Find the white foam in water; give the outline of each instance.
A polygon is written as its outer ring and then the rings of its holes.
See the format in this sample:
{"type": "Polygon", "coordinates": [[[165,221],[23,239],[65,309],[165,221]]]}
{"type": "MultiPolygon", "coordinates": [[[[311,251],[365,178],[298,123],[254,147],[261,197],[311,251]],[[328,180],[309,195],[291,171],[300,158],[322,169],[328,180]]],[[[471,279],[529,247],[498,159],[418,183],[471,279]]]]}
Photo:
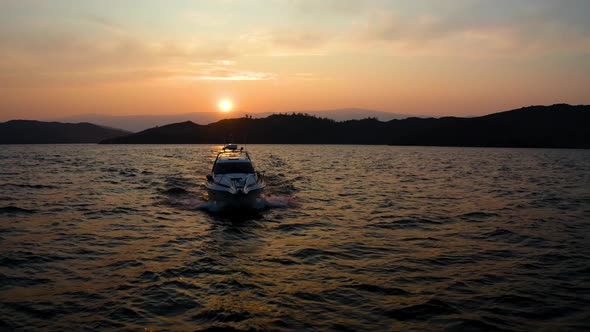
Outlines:
{"type": "MultiPolygon", "coordinates": [[[[182,209],[193,210],[205,210],[211,212],[220,212],[234,207],[226,205],[223,201],[205,201],[192,198],[179,199],[177,198],[170,198],[169,200],[172,205],[182,209]]],[[[287,208],[295,205],[293,197],[286,195],[272,195],[268,197],[264,196],[260,198],[249,208],[260,210],[271,208],[287,208]]]]}
{"type": "Polygon", "coordinates": [[[268,197],[264,196],[256,203],[261,203],[262,208],[285,208],[290,207],[295,205],[294,201],[292,196],[284,195],[272,195],[268,197]]]}

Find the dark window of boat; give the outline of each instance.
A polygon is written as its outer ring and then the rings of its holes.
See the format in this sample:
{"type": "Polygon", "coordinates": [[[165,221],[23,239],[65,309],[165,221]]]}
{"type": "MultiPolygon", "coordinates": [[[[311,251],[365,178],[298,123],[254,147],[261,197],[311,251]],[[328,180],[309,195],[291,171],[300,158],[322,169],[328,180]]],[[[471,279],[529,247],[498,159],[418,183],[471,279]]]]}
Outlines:
{"type": "Polygon", "coordinates": [[[228,163],[217,163],[214,169],[214,173],[217,174],[241,173],[255,173],[254,169],[251,163],[247,162],[232,162],[228,163]]]}

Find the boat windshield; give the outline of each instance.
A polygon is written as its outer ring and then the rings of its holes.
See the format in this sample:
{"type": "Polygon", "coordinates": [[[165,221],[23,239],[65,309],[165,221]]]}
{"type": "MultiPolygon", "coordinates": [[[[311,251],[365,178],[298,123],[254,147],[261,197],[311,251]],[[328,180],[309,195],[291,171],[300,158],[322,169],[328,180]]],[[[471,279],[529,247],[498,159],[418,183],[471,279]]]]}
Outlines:
{"type": "Polygon", "coordinates": [[[243,173],[255,173],[253,166],[250,162],[227,162],[223,163],[217,163],[213,171],[216,174],[243,173]]]}

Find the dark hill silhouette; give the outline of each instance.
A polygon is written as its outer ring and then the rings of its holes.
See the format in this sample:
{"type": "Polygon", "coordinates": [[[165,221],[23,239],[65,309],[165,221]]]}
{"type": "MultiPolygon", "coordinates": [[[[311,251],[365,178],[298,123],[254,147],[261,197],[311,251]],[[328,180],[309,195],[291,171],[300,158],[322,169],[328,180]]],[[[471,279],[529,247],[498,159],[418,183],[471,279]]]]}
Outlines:
{"type": "Polygon", "coordinates": [[[134,134],[105,140],[100,143],[113,144],[135,144],[158,143],[176,144],[183,143],[203,143],[212,144],[224,142],[231,136],[236,142],[287,144],[378,144],[444,146],[519,147],[590,148],[590,106],[574,106],[563,104],[548,106],[534,106],[472,118],[445,117],[437,119],[433,118],[412,118],[382,122],[375,119],[354,120],[339,122],[333,120],[301,114],[279,114],[260,119],[244,118],[222,120],[208,125],[198,125],[191,122],[183,122],[150,129],[134,134]]]}
{"type": "MultiPolygon", "coordinates": [[[[137,132],[158,126],[186,121],[191,121],[197,124],[203,125],[219,121],[225,118],[226,114],[223,113],[217,112],[197,112],[181,114],[138,115],[127,115],[85,114],[61,118],[52,119],[52,121],[65,122],[87,122],[109,127],[119,128],[133,132],[137,132]]],[[[412,116],[407,114],[393,113],[372,110],[353,108],[342,108],[344,109],[303,111],[301,112],[319,117],[324,117],[340,121],[359,119],[370,117],[375,117],[383,121],[388,121],[394,119],[402,119],[412,116]]],[[[248,114],[255,118],[265,118],[277,112],[271,112],[253,113],[245,111],[237,111],[231,114],[236,117],[243,117],[248,114]]]]}
{"type": "Polygon", "coordinates": [[[29,120],[12,120],[0,124],[0,144],[38,144],[61,143],[97,143],[102,140],[128,134],[129,132],[122,130],[98,126],[90,123],[71,123],[45,122],[29,120]]]}

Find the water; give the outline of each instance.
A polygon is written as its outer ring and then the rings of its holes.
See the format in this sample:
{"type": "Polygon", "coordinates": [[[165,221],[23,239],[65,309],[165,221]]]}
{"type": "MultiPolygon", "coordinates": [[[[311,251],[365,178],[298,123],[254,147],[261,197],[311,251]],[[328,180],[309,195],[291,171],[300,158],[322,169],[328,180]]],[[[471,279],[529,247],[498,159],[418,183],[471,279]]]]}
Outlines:
{"type": "Polygon", "coordinates": [[[202,145],[174,146],[33,145],[0,147],[0,330],[193,330],[197,329],[366,331],[389,330],[515,330],[590,330],[590,151],[574,150],[335,146],[248,146],[259,169],[265,171],[269,190],[257,210],[230,212],[205,199],[203,181],[218,147],[202,145]]]}

